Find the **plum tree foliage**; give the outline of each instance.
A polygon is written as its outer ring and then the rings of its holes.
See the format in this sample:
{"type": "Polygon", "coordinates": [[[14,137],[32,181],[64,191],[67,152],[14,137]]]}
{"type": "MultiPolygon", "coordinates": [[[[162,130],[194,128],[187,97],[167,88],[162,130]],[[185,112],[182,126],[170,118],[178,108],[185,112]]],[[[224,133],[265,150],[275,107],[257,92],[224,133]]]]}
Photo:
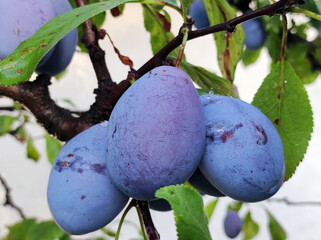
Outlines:
{"type": "MultiPolygon", "coordinates": [[[[252,219],[250,211],[241,219],[238,211],[249,202],[263,201],[276,193],[284,181],[289,180],[304,157],[313,129],[313,115],[305,85],[314,82],[321,73],[321,16],[320,1],[282,0],[271,3],[267,0],[239,1],[211,0],[114,0],[110,1],[88,0],[14,0],[0,2],[0,95],[13,99],[14,105],[3,109],[12,111],[11,115],[0,115],[0,135],[10,134],[27,147],[27,157],[37,161],[40,156],[26,127],[31,122],[30,113],[44,127],[48,160],[52,164],[47,193],[49,206],[55,221],[39,221],[26,217],[8,196],[6,201],[18,210],[23,220],[9,227],[8,235],[2,239],[71,239],[70,234],[84,234],[100,229],[104,234],[118,239],[127,213],[134,206],[138,211],[143,239],[160,239],[148,209],[174,212],[178,239],[211,239],[208,223],[220,197],[229,197],[237,201],[229,206],[223,226],[228,237],[236,237],[241,231],[245,239],[255,238],[260,226],[252,219]],[[121,62],[129,67],[128,78],[116,84],[109,74],[104,52],[98,41],[106,37],[106,30],[101,29],[107,13],[115,17],[125,13],[126,5],[136,3],[142,6],[145,27],[150,36],[150,43],[154,56],[138,69],[134,69],[131,60],[115,48],[121,62]],[[48,87],[51,83],[51,78],[65,71],[75,53],[76,44],[81,52],[89,55],[97,77],[98,86],[94,93],[96,97],[88,111],[77,112],[60,107],[50,96],[48,87]],[[251,105],[240,100],[234,83],[236,66],[241,62],[246,66],[256,62],[263,48],[267,49],[271,60],[271,69],[258,90],[251,105]],[[189,40],[212,34],[217,51],[218,69],[214,72],[188,62],[183,51],[189,40]],[[171,33],[171,17],[169,7],[181,15],[181,28],[177,34],[171,33]],[[105,226],[124,209],[116,234],[105,226]],[[204,207],[202,194],[212,195],[215,199],[204,207]],[[295,21],[294,13],[306,16],[306,22],[295,21]],[[308,30],[317,33],[313,40],[307,35],[308,30]],[[37,73],[35,81],[30,81],[33,73],[37,73]]],[[[272,239],[286,239],[286,234],[274,216],[266,209],[272,239]]],[[[0,176],[0,180],[5,187],[7,182],[0,176]]],[[[74,104],[66,99],[72,109],[74,104]]]]}

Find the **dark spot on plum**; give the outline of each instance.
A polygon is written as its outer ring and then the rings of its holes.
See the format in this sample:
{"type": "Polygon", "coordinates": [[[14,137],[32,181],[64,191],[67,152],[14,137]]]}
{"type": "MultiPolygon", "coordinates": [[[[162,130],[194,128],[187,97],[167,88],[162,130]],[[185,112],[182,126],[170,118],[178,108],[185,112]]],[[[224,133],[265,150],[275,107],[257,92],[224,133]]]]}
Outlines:
{"type": "Polygon", "coordinates": [[[63,166],[68,166],[69,162],[67,161],[63,161],[63,166]]]}
{"type": "Polygon", "coordinates": [[[95,172],[99,174],[103,174],[105,172],[106,168],[106,166],[101,164],[96,163],[98,164],[93,164],[91,165],[91,169],[95,171],[95,172]]]}
{"type": "Polygon", "coordinates": [[[83,173],[84,170],[82,168],[78,168],[77,171],[77,172],[82,173],[83,173]]]}
{"type": "Polygon", "coordinates": [[[154,76],[155,74],[155,76],[159,74],[155,73],[154,76]]]}
{"type": "Polygon", "coordinates": [[[207,133],[206,138],[210,140],[208,141],[214,142],[215,139],[214,134],[208,134],[207,133]]]}
{"type": "Polygon", "coordinates": [[[222,134],[221,139],[222,142],[224,143],[229,139],[233,137],[236,130],[244,126],[240,123],[236,125],[235,124],[234,128],[228,131],[226,131],[222,134]]]}
{"type": "Polygon", "coordinates": [[[82,147],[80,147],[74,148],[73,152],[75,153],[79,151],[83,152],[84,151],[89,151],[88,147],[84,146],[82,147]]]}
{"type": "Polygon", "coordinates": [[[114,136],[117,131],[117,126],[115,126],[112,136],[113,139],[114,137],[114,136]]]}
{"type": "Polygon", "coordinates": [[[185,79],[185,83],[188,84],[189,83],[188,79],[185,79]]]}
{"type": "Polygon", "coordinates": [[[69,158],[74,156],[74,154],[71,154],[71,153],[66,156],[69,157],[69,158]]]}
{"type": "Polygon", "coordinates": [[[68,178],[66,181],[67,182],[69,182],[68,178]]]}
{"type": "Polygon", "coordinates": [[[277,126],[279,123],[279,119],[277,117],[274,121],[274,122],[277,126]]]}
{"type": "Polygon", "coordinates": [[[90,221],[90,219],[87,220],[90,221]]]}
{"type": "Polygon", "coordinates": [[[87,197],[85,195],[81,195],[81,200],[85,199],[87,197]]]}
{"type": "Polygon", "coordinates": [[[256,144],[261,145],[265,145],[267,143],[268,139],[267,135],[264,129],[260,126],[256,125],[253,122],[253,124],[255,128],[259,134],[257,137],[258,137],[257,142],[256,140],[256,144]]]}
{"type": "Polygon", "coordinates": [[[210,100],[209,103],[212,104],[215,102],[212,100],[210,100]]]}
{"type": "Polygon", "coordinates": [[[253,173],[253,170],[249,171],[252,173],[253,173]]]}

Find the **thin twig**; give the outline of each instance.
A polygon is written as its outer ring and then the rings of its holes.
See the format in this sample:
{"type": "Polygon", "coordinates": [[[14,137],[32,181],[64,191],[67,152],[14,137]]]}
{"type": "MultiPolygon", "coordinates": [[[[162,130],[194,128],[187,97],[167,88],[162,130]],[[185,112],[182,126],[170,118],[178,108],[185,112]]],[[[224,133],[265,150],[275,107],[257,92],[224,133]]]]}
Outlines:
{"type": "Polygon", "coordinates": [[[273,198],[266,200],[269,202],[273,202],[284,203],[288,205],[295,206],[316,206],[321,207],[321,200],[320,202],[316,201],[293,201],[289,200],[286,198],[273,198]]]}
{"type": "Polygon", "coordinates": [[[22,209],[14,203],[14,202],[11,195],[11,189],[8,184],[7,182],[1,174],[0,175],[0,181],[3,187],[4,187],[6,200],[5,201],[3,205],[6,206],[10,206],[17,211],[22,219],[25,219],[26,217],[22,209]]]}

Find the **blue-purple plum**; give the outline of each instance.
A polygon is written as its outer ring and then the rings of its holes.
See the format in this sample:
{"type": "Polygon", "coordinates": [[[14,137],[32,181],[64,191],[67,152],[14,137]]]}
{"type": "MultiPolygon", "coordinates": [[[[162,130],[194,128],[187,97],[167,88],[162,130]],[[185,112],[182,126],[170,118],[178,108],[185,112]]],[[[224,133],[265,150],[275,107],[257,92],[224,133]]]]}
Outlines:
{"type": "Polygon", "coordinates": [[[277,130],[268,118],[258,109],[252,105],[235,98],[209,94],[201,95],[201,100],[204,114],[206,129],[206,145],[203,157],[200,164],[200,169],[206,178],[220,191],[224,194],[236,200],[247,202],[255,202],[264,200],[275,194],[279,189],[283,183],[285,167],[283,147],[282,142],[277,130]]]}
{"type": "MultiPolygon", "coordinates": [[[[44,25],[48,21],[56,16],[55,9],[50,1],[38,0],[2,0],[0,3],[0,59],[3,59],[7,57],[17,48],[20,43],[30,37],[44,25]]],[[[40,61],[39,66],[43,65],[49,58],[54,50],[51,50],[46,54],[44,58],[40,61]]]]}
{"type": "Polygon", "coordinates": [[[205,127],[201,104],[197,91],[188,75],[180,69],[169,66],[162,66],[154,69],[140,78],[127,90],[117,102],[109,120],[107,135],[107,166],[110,177],[118,188],[130,197],[140,200],[156,200],[155,191],[164,186],[184,183],[194,173],[200,162],[205,147],[205,127]]]}
{"type": "Polygon", "coordinates": [[[207,194],[212,196],[219,197],[226,196],[222,193],[215,187],[210,183],[202,173],[198,167],[197,169],[188,181],[188,182],[196,188],[199,192],[203,194],[207,194]]]}
{"type": "Polygon", "coordinates": [[[172,210],[170,205],[169,202],[164,199],[157,199],[155,200],[149,201],[149,208],[156,211],[166,212],[172,210]]]}
{"type": "MultiPolygon", "coordinates": [[[[62,39],[57,43],[53,52],[51,56],[45,64],[37,68],[38,72],[47,74],[53,76],[57,75],[64,71],[71,61],[71,60],[76,49],[77,44],[78,40],[78,33],[77,28],[69,33],[62,39]]],[[[72,8],[68,0],[50,0],[53,5],[57,16],[69,11],[73,9],[72,8]]]]}
{"type": "Polygon", "coordinates": [[[129,198],[116,188],[110,179],[107,170],[105,161],[106,145],[107,122],[97,124],[74,137],[59,152],[51,169],[47,191],[47,197],[49,206],[52,214],[57,224],[66,232],[72,234],[85,234],[100,229],[110,222],[117,216],[127,203],[129,198]]]}
{"type": "Polygon", "coordinates": [[[224,219],[224,230],[226,235],[230,238],[234,238],[238,236],[242,229],[243,223],[242,219],[240,217],[236,211],[230,210],[227,214],[224,219]]]}
{"type": "Polygon", "coordinates": [[[189,14],[190,16],[195,22],[194,24],[196,28],[204,28],[210,26],[210,25],[206,10],[203,0],[195,0],[191,5],[189,10],[189,14]]]}
{"type": "Polygon", "coordinates": [[[242,26],[245,34],[244,43],[248,49],[252,50],[256,50],[262,47],[264,43],[266,38],[266,34],[264,29],[263,27],[262,20],[259,18],[255,18],[257,19],[252,19],[242,23],[242,26]]]}

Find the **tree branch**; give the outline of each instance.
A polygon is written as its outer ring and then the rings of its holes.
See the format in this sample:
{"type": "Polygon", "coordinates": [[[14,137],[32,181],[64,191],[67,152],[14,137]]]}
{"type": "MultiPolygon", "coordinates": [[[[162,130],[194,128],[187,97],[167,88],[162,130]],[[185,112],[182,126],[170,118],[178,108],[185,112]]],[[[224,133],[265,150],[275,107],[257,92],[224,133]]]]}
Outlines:
{"type": "Polygon", "coordinates": [[[2,175],[0,173],[0,182],[1,182],[3,186],[5,191],[5,195],[6,199],[3,205],[5,206],[8,205],[10,206],[17,211],[22,219],[25,219],[26,217],[24,213],[20,207],[15,204],[12,198],[11,194],[11,190],[8,184],[2,175]]]}
{"type": "MultiPolygon", "coordinates": [[[[297,3],[302,4],[302,1],[288,0],[281,0],[277,2],[266,6],[251,12],[246,13],[240,16],[219,24],[214,25],[209,27],[189,32],[188,37],[188,41],[199,37],[218,32],[222,31],[233,32],[237,25],[248,20],[263,16],[272,16],[283,13],[289,10],[290,7],[297,3]]],[[[149,71],[157,66],[160,66],[167,56],[182,43],[183,38],[183,34],[180,33],[173,39],[156,54],[139,69],[137,71],[137,76],[140,77],[149,71]]]]}
{"type": "Polygon", "coordinates": [[[86,129],[91,125],[82,118],[75,117],[67,110],[58,106],[51,98],[48,88],[50,84],[50,77],[46,75],[39,75],[35,81],[31,82],[27,82],[8,87],[0,86],[0,95],[6,96],[22,104],[33,113],[37,120],[49,133],[57,136],[60,140],[65,141],[70,139],[77,134],[86,129]]]}

